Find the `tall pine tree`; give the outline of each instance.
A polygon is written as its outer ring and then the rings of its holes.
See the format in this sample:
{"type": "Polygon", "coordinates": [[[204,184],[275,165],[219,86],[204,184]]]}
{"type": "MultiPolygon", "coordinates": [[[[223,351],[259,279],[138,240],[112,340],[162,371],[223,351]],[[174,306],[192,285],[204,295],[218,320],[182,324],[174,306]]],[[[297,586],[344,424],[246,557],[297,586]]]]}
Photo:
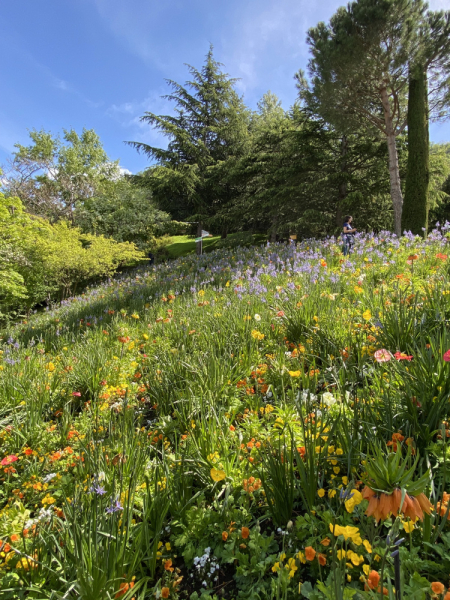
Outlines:
{"type": "Polygon", "coordinates": [[[423,12],[423,0],[358,0],[338,10],[331,19],[329,25],[322,23],[309,31],[308,39],[313,55],[310,66],[314,94],[322,116],[339,128],[365,125],[370,131],[376,129],[384,136],[388,147],[390,184],[394,218],[394,224],[397,235],[401,235],[401,217],[403,200],[400,178],[397,144],[397,138],[401,135],[407,124],[406,99],[408,84],[408,65],[415,52],[417,27],[423,12]]]}
{"type": "Polygon", "coordinates": [[[234,87],[236,81],[221,71],[222,65],[214,60],[211,46],[201,71],[187,65],[192,78],[183,86],[171,80],[167,80],[173,91],[165,97],[175,103],[175,116],[159,115],[148,112],[140,119],[169,137],[168,149],[157,148],[141,142],[129,142],[138,150],[145,153],[156,162],[144,174],[140,182],[150,186],[155,200],[162,210],[166,210],[176,219],[182,221],[197,221],[199,232],[203,226],[213,223],[227,230],[226,208],[233,200],[237,192],[229,182],[224,182],[219,175],[226,161],[231,161],[245,153],[249,137],[248,131],[249,113],[234,87]],[[223,215],[222,223],[219,215],[223,215]]]}

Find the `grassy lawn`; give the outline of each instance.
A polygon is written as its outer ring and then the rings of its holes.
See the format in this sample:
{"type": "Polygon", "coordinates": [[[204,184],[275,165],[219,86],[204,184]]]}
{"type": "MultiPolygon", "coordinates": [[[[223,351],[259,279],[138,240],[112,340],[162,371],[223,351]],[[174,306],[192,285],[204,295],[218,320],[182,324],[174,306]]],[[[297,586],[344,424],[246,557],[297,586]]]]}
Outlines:
{"type": "MultiPolygon", "coordinates": [[[[170,258],[178,258],[195,252],[195,247],[196,245],[194,236],[185,235],[171,236],[171,243],[166,248],[170,258]]],[[[221,237],[219,236],[208,237],[203,239],[203,252],[208,252],[214,250],[221,237]]],[[[265,235],[257,234],[253,234],[253,243],[258,244],[263,242],[267,239],[265,235]]],[[[235,238],[237,234],[230,234],[227,239],[231,240],[235,238]]]]}

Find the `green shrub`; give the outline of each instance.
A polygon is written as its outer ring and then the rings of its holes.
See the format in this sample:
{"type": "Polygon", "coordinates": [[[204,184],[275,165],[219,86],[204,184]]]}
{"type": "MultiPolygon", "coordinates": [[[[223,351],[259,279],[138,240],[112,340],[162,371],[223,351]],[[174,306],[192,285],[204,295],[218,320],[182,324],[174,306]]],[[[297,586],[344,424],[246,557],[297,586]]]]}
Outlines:
{"type": "Polygon", "coordinates": [[[134,244],[126,242],[119,243],[101,236],[82,234],[78,228],[71,227],[65,221],[52,225],[43,219],[34,217],[24,212],[20,199],[16,197],[7,198],[0,193],[0,318],[13,316],[22,310],[31,308],[37,304],[63,298],[78,291],[81,287],[100,278],[113,275],[119,267],[136,263],[144,258],[143,253],[139,252],[134,244]]]}

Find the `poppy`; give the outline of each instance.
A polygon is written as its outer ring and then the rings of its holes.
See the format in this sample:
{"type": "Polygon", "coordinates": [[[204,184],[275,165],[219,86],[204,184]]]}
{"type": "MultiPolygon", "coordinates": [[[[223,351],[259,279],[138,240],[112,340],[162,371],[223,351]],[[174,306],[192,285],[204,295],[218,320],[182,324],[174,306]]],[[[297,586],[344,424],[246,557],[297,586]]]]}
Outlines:
{"type": "Polygon", "coordinates": [[[432,582],[431,584],[431,588],[434,593],[437,594],[441,594],[444,592],[445,588],[445,587],[442,583],[438,582],[432,582]]]}
{"type": "Polygon", "coordinates": [[[243,539],[247,539],[249,537],[250,531],[247,527],[242,527],[241,531],[241,535],[243,539]]]}
{"type": "Polygon", "coordinates": [[[9,465],[14,462],[18,460],[18,457],[15,455],[8,455],[0,461],[0,465],[4,466],[9,465]]]}
{"type": "Polygon", "coordinates": [[[380,577],[379,573],[374,570],[372,570],[369,574],[366,585],[367,585],[368,589],[372,590],[377,588],[379,584],[380,578],[380,577]]]}
{"type": "Polygon", "coordinates": [[[305,556],[308,561],[310,561],[314,560],[316,553],[316,551],[310,546],[309,546],[305,548],[305,556]]]}

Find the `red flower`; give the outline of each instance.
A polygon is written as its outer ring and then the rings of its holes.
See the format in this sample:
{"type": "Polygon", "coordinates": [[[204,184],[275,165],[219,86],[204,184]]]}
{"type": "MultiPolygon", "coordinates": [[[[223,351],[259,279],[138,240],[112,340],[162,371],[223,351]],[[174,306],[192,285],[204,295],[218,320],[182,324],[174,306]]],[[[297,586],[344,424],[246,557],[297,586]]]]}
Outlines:
{"type": "Polygon", "coordinates": [[[450,350],[448,350],[444,353],[443,357],[443,360],[446,362],[450,362],[450,350]]]}
{"type": "Polygon", "coordinates": [[[73,392],[72,395],[74,397],[81,397],[81,393],[79,392],[73,392]]]}
{"type": "Polygon", "coordinates": [[[396,352],[394,355],[394,356],[398,361],[403,360],[411,361],[413,357],[412,355],[410,356],[401,352],[396,352]]]}
{"type": "Polygon", "coordinates": [[[18,458],[16,455],[9,455],[7,456],[1,460],[0,465],[5,466],[11,464],[19,459],[18,458]]]}

